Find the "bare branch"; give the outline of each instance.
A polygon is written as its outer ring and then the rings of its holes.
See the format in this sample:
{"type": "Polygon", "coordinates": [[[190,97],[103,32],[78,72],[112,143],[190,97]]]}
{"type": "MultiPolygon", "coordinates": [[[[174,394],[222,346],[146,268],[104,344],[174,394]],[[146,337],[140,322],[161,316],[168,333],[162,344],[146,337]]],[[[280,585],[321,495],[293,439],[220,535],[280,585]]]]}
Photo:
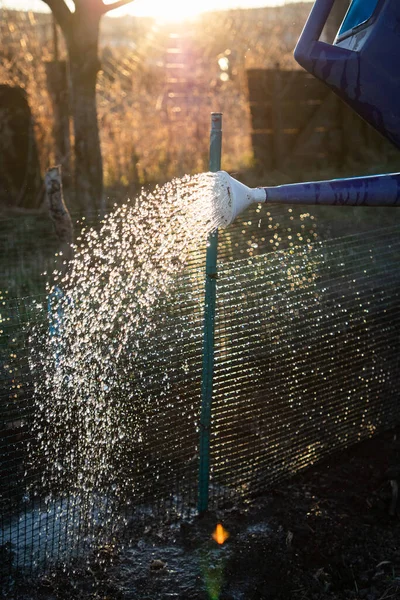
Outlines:
{"type": "Polygon", "coordinates": [[[117,0],[111,4],[105,5],[104,3],[103,6],[102,13],[104,14],[110,11],[115,9],[126,5],[134,1],[132,0],[117,0]]]}
{"type": "Polygon", "coordinates": [[[47,4],[51,10],[57,22],[60,26],[63,31],[69,28],[71,23],[72,14],[70,10],[64,0],[42,0],[47,4]]]}

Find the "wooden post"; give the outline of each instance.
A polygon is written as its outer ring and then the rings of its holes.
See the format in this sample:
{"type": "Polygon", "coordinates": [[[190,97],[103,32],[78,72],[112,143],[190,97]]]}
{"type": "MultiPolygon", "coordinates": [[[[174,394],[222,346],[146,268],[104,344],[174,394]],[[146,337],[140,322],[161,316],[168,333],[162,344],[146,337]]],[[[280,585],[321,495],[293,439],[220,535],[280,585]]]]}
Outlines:
{"type": "Polygon", "coordinates": [[[273,141],[272,147],[273,151],[273,158],[272,162],[273,168],[278,169],[282,166],[284,146],[283,134],[282,101],[282,93],[281,72],[279,63],[276,63],[274,72],[273,73],[273,79],[272,86],[273,90],[272,99],[272,119],[273,141]]]}
{"type": "Polygon", "coordinates": [[[62,276],[67,272],[69,262],[73,257],[73,248],[74,234],[72,221],[63,197],[63,189],[61,173],[61,166],[57,165],[48,169],[45,176],[45,185],[46,189],[49,213],[50,217],[53,222],[57,236],[60,242],[60,253],[59,270],[62,276]]]}
{"type": "Polygon", "coordinates": [[[64,184],[64,190],[68,199],[71,191],[71,173],[70,160],[71,156],[70,133],[69,103],[67,65],[66,61],[55,60],[45,64],[46,70],[47,84],[52,104],[54,120],[53,129],[55,145],[55,156],[56,162],[62,165],[64,184]]]}
{"type": "Polygon", "coordinates": [[[52,27],[53,39],[53,43],[54,61],[57,62],[59,61],[58,40],[58,32],[57,23],[55,18],[53,14],[52,16],[52,27]]]}

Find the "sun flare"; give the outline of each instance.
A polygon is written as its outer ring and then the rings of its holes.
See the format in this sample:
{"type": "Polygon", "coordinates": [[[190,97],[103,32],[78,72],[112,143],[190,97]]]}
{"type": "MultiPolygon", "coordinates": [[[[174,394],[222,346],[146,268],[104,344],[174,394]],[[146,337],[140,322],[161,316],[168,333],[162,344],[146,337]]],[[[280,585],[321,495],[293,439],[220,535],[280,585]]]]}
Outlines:
{"type": "Polygon", "coordinates": [[[213,539],[219,544],[222,545],[228,539],[230,534],[229,533],[222,525],[222,524],[218,523],[216,527],[216,528],[212,534],[213,539]]]}
{"type": "Polygon", "coordinates": [[[137,16],[150,16],[160,21],[179,22],[194,18],[200,14],[204,8],[201,3],[190,3],[179,0],[170,0],[169,2],[165,2],[165,0],[136,0],[132,5],[128,5],[125,7],[125,13],[127,12],[127,8],[130,7],[129,12],[137,16]]]}

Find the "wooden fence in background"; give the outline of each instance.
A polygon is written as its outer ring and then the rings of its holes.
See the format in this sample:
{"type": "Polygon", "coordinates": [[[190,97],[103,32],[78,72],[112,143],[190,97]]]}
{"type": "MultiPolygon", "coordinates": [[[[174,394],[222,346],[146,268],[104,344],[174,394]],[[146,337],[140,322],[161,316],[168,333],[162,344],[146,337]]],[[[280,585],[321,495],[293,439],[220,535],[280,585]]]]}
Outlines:
{"type": "Polygon", "coordinates": [[[351,161],[366,164],[382,164],[397,151],[388,142],[316,78],[302,70],[284,70],[276,69],[251,69],[247,71],[248,91],[251,116],[253,152],[256,166],[263,170],[286,170],[292,168],[317,169],[338,168],[351,161]]]}

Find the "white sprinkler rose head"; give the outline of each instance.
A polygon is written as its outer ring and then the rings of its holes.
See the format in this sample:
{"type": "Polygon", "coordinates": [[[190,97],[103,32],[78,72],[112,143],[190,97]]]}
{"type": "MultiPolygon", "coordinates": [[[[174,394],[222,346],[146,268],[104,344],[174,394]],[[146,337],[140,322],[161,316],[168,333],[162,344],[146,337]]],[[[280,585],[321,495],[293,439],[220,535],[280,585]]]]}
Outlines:
{"type": "Polygon", "coordinates": [[[215,174],[214,190],[213,188],[215,203],[215,210],[218,215],[220,222],[220,226],[223,228],[231,224],[239,214],[248,208],[252,203],[265,202],[266,197],[264,188],[257,188],[253,189],[236,180],[224,171],[220,171],[215,174]]]}

